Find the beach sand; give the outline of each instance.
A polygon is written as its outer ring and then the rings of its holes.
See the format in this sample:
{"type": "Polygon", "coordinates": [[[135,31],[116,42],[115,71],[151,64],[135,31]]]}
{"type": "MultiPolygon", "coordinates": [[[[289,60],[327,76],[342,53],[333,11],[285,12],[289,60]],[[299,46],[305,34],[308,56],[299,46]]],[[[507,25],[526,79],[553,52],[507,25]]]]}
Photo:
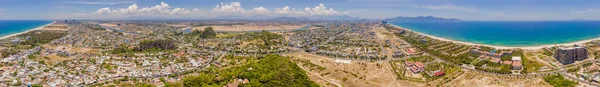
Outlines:
{"type": "Polygon", "coordinates": [[[42,26],[32,29],[22,32],[9,35],[1,37],[0,38],[0,39],[4,39],[8,38],[22,34],[32,31],[37,30],[43,29],[43,28],[52,24],[56,23],[56,21],[53,21],[53,22],[46,25],[42,26]]]}
{"type": "Polygon", "coordinates": [[[400,26],[393,25],[391,24],[387,24],[401,29],[403,29],[409,31],[411,31],[416,33],[422,35],[435,39],[445,41],[451,41],[449,42],[464,44],[469,45],[473,45],[486,46],[495,48],[500,49],[519,49],[532,50],[536,50],[541,49],[547,47],[561,46],[562,45],[567,46],[577,44],[585,44],[585,43],[597,40],[600,40],[600,38],[597,38],[585,40],[568,43],[558,44],[543,45],[537,46],[527,46],[519,47],[503,46],[499,46],[483,44],[479,44],[467,42],[465,42],[453,40],[448,39],[434,36],[425,34],[419,32],[413,31],[409,29],[400,27],[400,26]]]}
{"type": "Polygon", "coordinates": [[[54,24],[47,25],[44,27],[38,30],[55,30],[64,31],[68,30],[68,26],[67,28],[68,25],[64,23],[52,23],[54,24]]]}

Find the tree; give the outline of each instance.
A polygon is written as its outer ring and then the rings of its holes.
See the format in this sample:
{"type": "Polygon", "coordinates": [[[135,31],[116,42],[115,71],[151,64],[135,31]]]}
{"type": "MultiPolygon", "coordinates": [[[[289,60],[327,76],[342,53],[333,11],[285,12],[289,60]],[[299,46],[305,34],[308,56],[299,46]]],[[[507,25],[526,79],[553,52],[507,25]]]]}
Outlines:
{"type": "Polygon", "coordinates": [[[201,37],[204,38],[211,38],[216,37],[216,33],[214,31],[212,27],[207,27],[207,29],[206,27],[202,33],[201,37]]]}
{"type": "Polygon", "coordinates": [[[183,78],[183,85],[186,87],[200,87],[207,86],[211,85],[215,83],[214,78],[217,77],[213,75],[209,75],[201,73],[197,76],[190,76],[183,78]]]}
{"type": "Polygon", "coordinates": [[[196,29],[192,31],[192,34],[201,34],[203,32],[201,31],[196,29]]]}
{"type": "Polygon", "coordinates": [[[33,84],[29,87],[44,87],[41,85],[37,84],[33,84]]]}

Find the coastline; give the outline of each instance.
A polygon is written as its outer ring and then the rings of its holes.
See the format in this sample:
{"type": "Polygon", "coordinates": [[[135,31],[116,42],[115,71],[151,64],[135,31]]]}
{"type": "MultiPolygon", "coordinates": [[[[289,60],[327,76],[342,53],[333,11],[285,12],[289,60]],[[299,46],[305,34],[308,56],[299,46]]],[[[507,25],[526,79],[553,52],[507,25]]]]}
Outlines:
{"type": "Polygon", "coordinates": [[[30,29],[26,31],[21,32],[12,34],[5,36],[0,37],[0,39],[4,39],[8,38],[22,34],[32,31],[37,30],[39,30],[43,28],[52,24],[56,23],[56,21],[51,22],[53,23],[46,24],[46,25],[31,29],[30,29]]]}
{"type": "Polygon", "coordinates": [[[458,43],[468,45],[473,45],[486,46],[495,48],[500,49],[514,49],[516,48],[521,49],[534,50],[541,49],[547,47],[551,47],[565,45],[565,46],[577,44],[582,44],[596,40],[600,40],[600,38],[596,38],[584,40],[567,43],[558,44],[554,44],[535,46],[522,46],[524,47],[517,46],[513,47],[509,46],[499,46],[483,44],[479,44],[467,42],[460,41],[443,38],[426,34],[425,34],[411,30],[407,28],[405,28],[391,24],[387,24],[393,26],[397,28],[409,31],[422,35],[435,39],[445,41],[449,41],[454,43],[458,43]]]}

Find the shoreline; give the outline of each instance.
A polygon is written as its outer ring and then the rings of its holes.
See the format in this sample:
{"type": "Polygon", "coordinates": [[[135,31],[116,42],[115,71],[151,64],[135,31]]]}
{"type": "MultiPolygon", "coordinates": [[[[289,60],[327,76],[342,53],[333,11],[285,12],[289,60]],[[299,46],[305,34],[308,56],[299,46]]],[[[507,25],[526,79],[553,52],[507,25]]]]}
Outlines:
{"type": "Polygon", "coordinates": [[[0,37],[0,40],[3,39],[9,38],[15,36],[29,32],[36,30],[39,30],[43,28],[52,24],[56,23],[56,21],[52,21],[54,22],[41,26],[36,28],[30,29],[26,31],[21,32],[12,34],[5,36],[0,37]]]}
{"type": "Polygon", "coordinates": [[[455,40],[448,39],[439,37],[426,34],[425,34],[411,30],[407,28],[405,28],[391,24],[387,24],[397,28],[409,31],[422,35],[429,37],[433,39],[435,39],[445,41],[449,41],[454,43],[458,43],[468,45],[475,45],[492,47],[498,49],[514,49],[516,48],[521,49],[534,50],[541,49],[547,47],[551,47],[565,45],[565,46],[577,44],[582,44],[593,41],[598,40],[600,40],[600,38],[595,38],[584,40],[567,43],[558,44],[554,44],[535,46],[521,46],[523,47],[517,46],[499,46],[483,44],[479,44],[468,42],[459,41],[455,40]]]}

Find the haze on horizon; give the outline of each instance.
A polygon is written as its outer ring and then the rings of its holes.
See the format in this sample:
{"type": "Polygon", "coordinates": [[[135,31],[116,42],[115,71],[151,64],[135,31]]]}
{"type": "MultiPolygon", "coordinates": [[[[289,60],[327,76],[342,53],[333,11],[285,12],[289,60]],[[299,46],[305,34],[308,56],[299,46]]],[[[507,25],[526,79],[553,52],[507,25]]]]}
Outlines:
{"type": "Polygon", "coordinates": [[[600,20],[600,16],[596,16],[600,11],[600,1],[596,0],[501,0],[494,1],[480,0],[465,0],[461,1],[441,0],[292,0],[212,0],[208,1],[202,0],[163,0],[68,0],[41,0],[37,1],[23,0],[7,0],[0,3],[0,20],[39,19],[115,19],[138,18],[175,19],[209,19],[228,18],[251,19],[265,19],[279,17],[310,17],[346,16],[370,19],[380,19],[401,16],[432,16],[450,18],[456,18],[466,20],[570,20],[575,19],[600,20]]]}

